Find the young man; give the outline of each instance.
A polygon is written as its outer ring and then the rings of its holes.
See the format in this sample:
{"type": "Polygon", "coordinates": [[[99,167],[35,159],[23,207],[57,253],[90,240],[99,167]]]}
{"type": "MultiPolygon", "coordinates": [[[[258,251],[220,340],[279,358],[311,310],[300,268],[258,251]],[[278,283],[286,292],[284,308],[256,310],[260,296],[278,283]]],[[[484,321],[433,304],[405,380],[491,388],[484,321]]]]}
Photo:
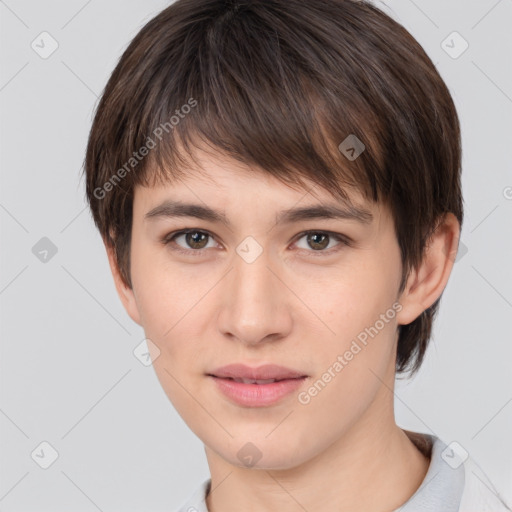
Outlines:
{"type": "Polygon", "coordinates": [[[343,0],[178,0],[148,23],[125,50],[104,91],[91,129],[85,164],[88,202],[105,244],[118,293],[130,317],[144,328],[156,373],[168,397],[189,427],[204,443],[211,475],[181,509],[213,512],[321,510],[325,512],[454,511],[501,511],[508,510],[479,467],[456,446],[446,446],[437,436],[405,431],[395,424],[393,402],[395,373],[416,372],[424,357],[438,305],[453,266],[463,217],[460,177],[461,156],[459,122],[449,91],[422,48],[404,28],[368,2],[343,0]]]}

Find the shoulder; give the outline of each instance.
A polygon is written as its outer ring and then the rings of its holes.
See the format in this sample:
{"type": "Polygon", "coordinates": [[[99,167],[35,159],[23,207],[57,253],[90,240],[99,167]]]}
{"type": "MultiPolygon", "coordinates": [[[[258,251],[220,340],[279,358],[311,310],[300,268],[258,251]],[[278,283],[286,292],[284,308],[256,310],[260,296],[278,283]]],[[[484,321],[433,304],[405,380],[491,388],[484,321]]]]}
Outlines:
{"type": "Polygon", "coordinates": [[[460,504],[459,512],[512,512],[512,508],[508,506],[483,471],[470,456],[464,463],[465,475],[465,483],[460,504]]]}
{"type": "Polygon", "coordinates": [[[424,433],[417,433],[403,430],[421,452],[430,458],[430,465],[423,483],[416,493],[411,497],[410,502],[415,504],[418,510],[440,510],[441,505],[444,511],[461,512],[512,512],[510,504],[506,503],[485,473],[473,458],[457,442],[453,442],[448,445],[436,435],[424,433]]]}

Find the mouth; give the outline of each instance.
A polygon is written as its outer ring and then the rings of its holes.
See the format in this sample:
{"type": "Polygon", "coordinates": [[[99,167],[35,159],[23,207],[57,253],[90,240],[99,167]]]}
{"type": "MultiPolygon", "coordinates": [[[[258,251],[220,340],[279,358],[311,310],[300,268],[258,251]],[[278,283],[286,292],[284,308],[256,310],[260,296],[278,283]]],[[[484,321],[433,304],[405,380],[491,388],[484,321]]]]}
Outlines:
{"type": "Polygon", "coordinates": [[[208,375],[210,376],[218,378],[222,378],[227,380],[231,380],[235,382],[246,384],[254,384],[261,385],[270,384],[276,382],[280,382],[286,380],[291,380],[286,378],[280,379],[255,379],[241,378],[223,377],[219,377],[215,375],[208,375]]]}
{"type": "Polygon", "coordinates": [[[231,364],[218,368],[206,375],[221,378],[232,379],[238,382],[249,383],[257,383],[265,384],[277,381],[306,377],[309,376],[300,371],[277,365],[271,364],[267,364],[257,367],[253,367],[243,364],[231,364]]]}
{"type": "Polygon", "coordinates": [[[308,379],[308,375],[281,366],[271,365],[266,365],[256,368],[252,368],[245,365],[228,365],[205,375],[214,381],[217,389],[232,402],[239,406],[252,407],[264,407],[274,405],[278,403],[295,391],[308,379]]]}

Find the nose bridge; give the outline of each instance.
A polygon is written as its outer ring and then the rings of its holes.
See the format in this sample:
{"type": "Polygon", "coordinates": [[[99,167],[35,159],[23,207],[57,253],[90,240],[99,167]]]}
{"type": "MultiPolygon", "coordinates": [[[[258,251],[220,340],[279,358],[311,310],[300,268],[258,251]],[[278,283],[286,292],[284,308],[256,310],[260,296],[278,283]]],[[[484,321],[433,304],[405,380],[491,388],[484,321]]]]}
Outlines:
{"type": "Polygon", "coordinates": [[[287,306],[285,285],[275,276],[275,270],[268,252],[252,237],[247,237],[237,246],[233,261],[233,271],[228,274],[229,282],[226,299],[219,318],[219,327],[224,335],[231,335],[246,343],[253,344],[285,335],[291,326],[291,318],[287,306]]]}

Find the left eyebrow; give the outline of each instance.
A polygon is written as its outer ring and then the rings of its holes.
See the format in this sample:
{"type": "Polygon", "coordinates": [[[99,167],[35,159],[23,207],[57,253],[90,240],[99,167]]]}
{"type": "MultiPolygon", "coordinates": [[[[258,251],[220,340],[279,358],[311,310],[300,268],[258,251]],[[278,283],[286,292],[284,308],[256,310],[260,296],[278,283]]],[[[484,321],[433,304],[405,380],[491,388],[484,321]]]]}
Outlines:
{"type": "Polygon", "coordinates": [[[363,224],[370,224],[373,220],[373,214],[367,209],[350,204],[342,207],[334,205],[316,205],[282,211],[276,217],[276,223],[291,223],[301,221],[320,219],[333,219],[354,220],[363,224]]]}
{"type": "MultiPolygon", "coordinates": [[[[373,220],[373,216],[371,212],[364,208],[350,204],[341,206],[333,205],[316,205],[290,209],[281,211],[276,216],[276,224],[283,223],[292,223],[302,221],[321,219],[337,219],[354,220],[363,224],[370,224],[373,220]]],[[[159,218],[191,217],[203,220],[214,222],[221,223],[229,227],[231,224],[223,211],[213,209],[204,205],[179,202],[181,201],[167,200],[145,214],[144,218],[148,220],[159,218]]]]}

